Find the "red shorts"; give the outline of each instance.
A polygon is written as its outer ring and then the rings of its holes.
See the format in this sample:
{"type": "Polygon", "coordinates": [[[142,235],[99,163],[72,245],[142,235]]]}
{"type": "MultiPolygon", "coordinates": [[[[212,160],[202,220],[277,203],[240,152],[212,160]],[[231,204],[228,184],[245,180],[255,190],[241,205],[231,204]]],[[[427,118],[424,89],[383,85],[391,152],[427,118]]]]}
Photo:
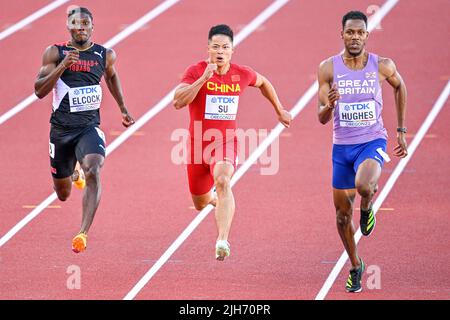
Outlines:
{"type": "Polygon", "coordinates": [[[214,168],[217,162],[224,161],[232,163],[236,170],[237,149],[238,150],[237,137],[229,141],[211,142],[201,142],[195,143],[191,139],[188,148],[189,151],[187,169],[189,185],[189,188],[192,195],[202,195],[208,193],[214,185],[214,180],[213,176],[214,168]]]}

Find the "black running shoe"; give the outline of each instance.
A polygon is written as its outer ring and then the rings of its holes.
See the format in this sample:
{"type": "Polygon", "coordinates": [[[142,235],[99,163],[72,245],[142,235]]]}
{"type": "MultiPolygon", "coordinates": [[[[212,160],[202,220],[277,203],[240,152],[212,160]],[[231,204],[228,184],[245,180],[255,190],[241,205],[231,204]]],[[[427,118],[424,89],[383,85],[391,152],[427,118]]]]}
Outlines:
{"type": "Polygon", "coordinates": [[[369,210],[365,211],[361,209],[360,221],[360,225],[361,231],[364,236],[369,236],[373,231],[375,227],[376,223],[376,218],[371,204],[369,210]]]}
{"type": "Polygon", "coordinates": [[[351,269],[350,272],[346,285],[346,291],[352,293],[357,293],[362,291],[362,287],[361,282],[362,275],[365,269],[365,265],[361,258],[360,257],[360,262],[361,264],[359,268],[355,269],[351,269]]]}

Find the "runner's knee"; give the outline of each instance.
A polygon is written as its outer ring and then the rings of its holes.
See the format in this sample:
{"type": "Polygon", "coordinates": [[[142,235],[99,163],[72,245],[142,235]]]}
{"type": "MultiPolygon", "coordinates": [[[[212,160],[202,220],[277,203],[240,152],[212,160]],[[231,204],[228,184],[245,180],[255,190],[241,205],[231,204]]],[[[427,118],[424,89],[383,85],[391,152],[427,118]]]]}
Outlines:
{"type": "Polygon", "coordinates": [[[227,175],[221,174],[223,175],[219,175],[215,180],[215,185],[218,192],[225,190],[230,187],[230,177],[227,176],[227,175]]]}
{"type": "Polygon", "coordinates": [[[194,204],[196,210],[200,211],[204,209],[209,203],[205,201],[195,201],[194,204]]]}
{"type": "Polygon", "coordinates": [[[193,196],[193,201],[195,209],[200,211],[203,209],[210,203],[211,199],[206,195],[207,196],[193,196]]]}
{"type": "Polygon", "coordinates": [[[356,183],[356,187],[358,192],[360,195],[360,196],[365,198],[373,196],[373,195],[375,191],[375,184],[367,183],[356,183]]]}
{"type": "Polygon", "coordinates": [[[90,166],[84,171],[86,180],[91,182],[96,183],[99,181],[100,177],[100,171],[101,167],[99,164],[95,164],[90,166]]]}
{"type": "Polygon", "coordinates": [[[339,227],[340,226],[345,226],[351,223],[352,219],[352,210],[351,208],[346,210],[344,209],[337,209],[336,212],[336,221],[339,227]]]}
{"type": "Polygon", "coordinates": [[[55,188],[56,193],[59,200],[61,201],[65,201],[69,198],[71,191],[70,189],[65,188],[61,189],[57,189],[55,188]]]}

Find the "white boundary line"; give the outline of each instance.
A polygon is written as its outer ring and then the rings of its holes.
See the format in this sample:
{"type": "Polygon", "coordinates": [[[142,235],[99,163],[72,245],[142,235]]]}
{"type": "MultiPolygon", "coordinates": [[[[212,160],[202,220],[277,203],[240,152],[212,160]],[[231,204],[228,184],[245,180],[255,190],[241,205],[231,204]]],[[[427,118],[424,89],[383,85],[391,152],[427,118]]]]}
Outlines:
{"type": "MultiPolygon", "coordinates": [[[[171,101],[174,91],[171,91],[168,95],[161,100],[155,107],[151,109],[143,116],[131,127],[114,140],[106,149],[106,155],[110,154],[113,151],[136,131],[161,110],[171,101]]],[[[161,4],[149,12],[144,16],[117,35],[106,43],[110,46],[112,46],[118,43],[137,30],[146,23],[147,23],[181,0],[169,0],[161,4]]],[[[56,193],[53,193],[48,197],[2,237],[0,239],[0,248],[33,219],[37,216],[50,204],[57,199],[56,193]]]]}
{"type": "Polygon", "coordinates": [[[4,30],[0,32],[0,41],[6,38],[17,31],[21,29],[27,25],[30,24],[41,17],[54,10],[63,4],[71,0],[56,0],[41,8],[25,18],[4,30]]]}
{"type": "MultiPolygon", "coordinates": [[[[126,300],[132,300],[168,260],[172,255],[207,216],[212,211],[213,205],[209,205],[202,210],[198,214],[157,261],[144,275],[132,289],[128,293],[123,299],[126,300]]],[[[232,179],[231,184],[232,188],[251,166],[282,132],[286,128],[282,125],[278,124],[243,164],[236,172],[232,179]]],[[[297,102],[290,112],[294,119],[305,107],[318,91],[318,83],[316,80],[308,89],[304,95],[297,102]]],[[[378,12],[370,19],[369,26],[369,31],[378,25],[383,18],[398,1],[399,0],[388,0],[378,12]]]]}
{"type": "MultiPolygon", "coordinates": [[[[141,28],[143,26],[151,21],[181,0],[167,0],[162,3],[153,9],[129,26],[116,35],[105,43],[104,46],[108,48],[111,48],[119,43],[141,28]]],[[[0,125],[2,124],[26,108],[38,99],[36,95],[33,93],[11,109],[0,116],[0,125]]]]}
{"type": "MultiPolygon", "coordinates": [[[[209,205],[203,209],[177,238],[158,260],[145,274],[129,292],[123,299],[126,300],[132,300],[168,260],[171,256],[189,236],[210,212],[214,208],[210,205],[209,205]]],[[[285,5],[290,0],[277,0],[268,7],[240,32],[235,39],[240,42],[253,32],[268,19],[285,5]]],[[[244,163],[237,171],[230,184],[233,186],[248,169],[251,165],[262,153],[269,144],[264,143],[271,138],[275,139],[278,135],[274,135],[274,129],[271,133],[255,151],[244,163]]],[[[281,132],[284,127],[280,124],[276,128],[281,132]]]]}
{"type": "MultiPolygon", "coordinates": [[[[380,194],[375,201],[373,207],[374,213],[375,215],[389,194],[396,182],[415,152],[423,138],[447,100],[450,94],[450,81],[448,81],[446,86],[442,92],[425,120],[408,148],[409,155],[405,158],[401,159],[394,170],[380,194]]],[[[316,300],[323,300],[333,285],[335,281],[345,264],[348,258],[346,251],[344,251],[335,265],[315,299],[316,300]]],[[[355,235],[355,242],[358,243],[362,236],[360,228],[359,227],[355,235]]]]}
{"type": "MultiPolygon", "coordinates": [[[[206,217],[210,213],[214,207],[209,205],[202,210],[198,214],[186,228],[171,245],[157,261],[124,298],[124,300],[132,300],[139,292],[151,279],[168,260],[171,256],[181,245],[206,217]]],[[[282,125],[277,123],[277,125],[242,165],[236,172],[232,179],[231,184],[232,188],[253,164],[281,133],[286,128],[282,125]]],[[[298,101],[291,111],[290,111],[294,119],[297,114],[298,115],[314,96],[317,90],[317,86],[313,85],[307,91],[298,101]]]]}
{"type": "MultiPolygon", "coordinates": [[[[130,127],[106,147],[106,156],[108,156],[123,143],[152,118],[170,104],[172,101],[176,86],[154,106],[147,111],[142,117],[138,119],[134,125],[130,127]]],[[[50,204],[57,199],[56,193],[53,193],[26,216],[16,225],[2,237],[0,239],[0,248],[33,219],[37,216],[50,204]]],[[[236,46],[255,30],[271,16],[266,14],[269,8],[276,8],[278,9],[290,0],[277,0],[257,17],[248,24],[235,38],[234,45],[236,46]]]]}

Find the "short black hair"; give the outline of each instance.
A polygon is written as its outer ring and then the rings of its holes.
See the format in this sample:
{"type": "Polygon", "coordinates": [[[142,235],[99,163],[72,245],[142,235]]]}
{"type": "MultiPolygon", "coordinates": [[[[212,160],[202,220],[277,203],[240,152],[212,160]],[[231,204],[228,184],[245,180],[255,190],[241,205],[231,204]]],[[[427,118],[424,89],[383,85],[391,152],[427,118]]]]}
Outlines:
{"type": "Polygon", "coordinates": [[[79,13],[84,13],[88,15],[93,22],[93,17],[91,12],[87,8],[83,7],[77,7],[72,9],[68,12],[68,18],[69,18],[73,15],[79,13]]]}
{"type": "Polygon", "coordinates": [[[342,19],[342,27],[344,30],[347,19],[348,20],[363,20],[365,23],[367,29],[367,17],[363,12],[359,11],[350,11],[344,15],[342,19]]]}
{"type": "Polygon", "coordinates": [[[212,37],[219,34],[227,36],[231,39],[231,42],[233,42],[233,32],[231,28],[228,25],[222,24],[214,26],[209,30],[208,40],[212,40],[212,37]]]}

